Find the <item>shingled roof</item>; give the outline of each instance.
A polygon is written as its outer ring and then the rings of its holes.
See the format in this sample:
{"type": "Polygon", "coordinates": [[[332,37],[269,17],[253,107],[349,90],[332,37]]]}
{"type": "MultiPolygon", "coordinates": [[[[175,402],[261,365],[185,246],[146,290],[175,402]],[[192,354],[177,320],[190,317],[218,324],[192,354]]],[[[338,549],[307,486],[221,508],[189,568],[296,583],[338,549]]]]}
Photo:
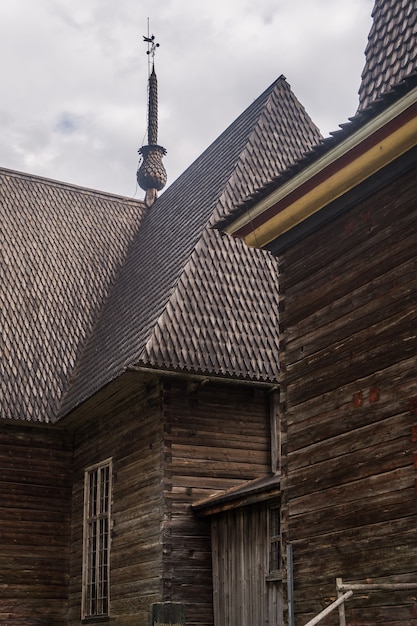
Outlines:
{"type": "Polygon", "coordinates": [[[281,76],[168,188],[147,213],[129,256],[76,371],[74,379],[62,407],[63,414],[131,364],[182,371],[263,381],[275,381],[278,375],[277,292],[275,260],[261,252],[247,249],[242,243],[225,239],[210,226],[239,199],[286,167],[322,138],[320,133],[293,94],[285,78],[281,76]],[[97,361],[105,364],[105,368],[96,368],[97,361]]]}
{"type": "Polygon", "coordinates": [[[320,133],[297,101],[284,77],[280,77],[223,133],[145,213],[143,203],[10,172],[2,171],[3,216],[6,253],[3,263],[2,322],[7,338],[1,357],[1,417],[51,421],[62,416],[132,365],[272,382],[277,379],[277,289],[275,260],[259,251],[247,249],[242,243],[224,238],[210,226],[235,203],[287,167],[321,139],[320,133]]]}
{"type": "Polygon", "coordinates": [[[362,111],[406,77],[417,71],[417,8],[415,0],[376,0],[372,14],[373,20],[365,53],[366,61],[362,75],[362,80],[359,92],[359,111],[362,111]]]}
{"type": "Polygon", "coordinates": [[[125,199],[7,170],[0,169],[0,415],[4,418],[49,421],[58,413],[62,397],[68,385],[68,381],[86,340],[93,328],[103,302],[107,297],[128,251],[130,243],[138,231],[144,211],[143,204],[125,199]]]}

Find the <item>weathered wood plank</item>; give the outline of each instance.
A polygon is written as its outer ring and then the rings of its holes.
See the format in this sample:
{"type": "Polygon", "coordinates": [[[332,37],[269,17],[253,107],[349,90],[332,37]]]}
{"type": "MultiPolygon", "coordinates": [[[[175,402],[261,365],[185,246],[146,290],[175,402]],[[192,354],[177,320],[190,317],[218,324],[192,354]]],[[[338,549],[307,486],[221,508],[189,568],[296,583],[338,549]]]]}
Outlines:
{"type": "Polygon", "coordinates": [[[64,430],[57,431],[47,427],[38,426],[2,424],[0,430],[0,617],[0,623],[53,624],[60,626],[66,624],[69,553],[69,529],[70,515],[72,439],[64,430]]]}
{"type": "MultiPolygon", "coordinates": [[[[196,389],[193,393],[188,393],[185,384],[171,382],[165,386],[164,397],[166,401],[164,433],[165,439],[165,500],[167,508],[164,529],[164,572],[175,572],[175,576],[164,576],[164,596],[166,600],[182,601],[186,599],[187,623],[207,626],[213,623],[212,602],[212,582],[210,536],[210,523],[206,520],[196,520],[190,510],[191,504],[208,492],[226,489],[270,471],[269,401],[266,393],[253,390],[248,391],[236,386],[211,383],[196,389]],[[195,595],[196,583],[201,584],[198,594],[199,602],[190,602],[195,595]]],[[[231,594],[239,581],[229,580],[228,584],[231,594]]],[[[256,600],[254,609],[260,609],[256,600]]]]}
{"type": "MultiPolygon", "coordinates": [[[[417,575],[416,472],[414,465],[415,444],[411,437],[412,428],[416,425],[415,400],[417,396],[416,357],[417,351],[417,295],[415,277],[417,266],[417,223],[415,217],[415,171],[406,173],[400,180],[370,197],[285,251],[280,259],[281,394],[283,538],[292,541],[294,557],[296,625],[305,623],[335,598],[335,579],[337,575],[349,580],[361,578],[415,580],[417,575]]],[[[392,605],[377,594],[372,597],[352,600],[347,604],[347,619],[358,624],[403,624],[414,618],[415,600],[405,595],[392,598],[392,605]]],[[[327,622],[338,624],[337,614],[327,622]]]]}
{"type": "Polygon", "coordinates": [[[151,385],[147,376],[142,381],[135,375],[135,385],[129,388],[135,393],[128,399],[122,394],[111,394],[105,401],[90,405],[89,420],[75,420],[77,425],[75,441],[72,529],[73,545],[71,564],[71,583],[69,591],[69,624],[74,626],[80,624],[81,588],[81,560],[83,536],[83,469],[108,457],[113,457],[113,475],[112,514],[113,526],[110,558],[111,570],[111,612],[116,616],[118,624],[128,623],[133,613],[138,623],[147,623],[149,603],[160,600],[162,551],[160,520],[161,507],[162,451],[162,428],[160,406],[160,388],[156,377],[151,385]]]}

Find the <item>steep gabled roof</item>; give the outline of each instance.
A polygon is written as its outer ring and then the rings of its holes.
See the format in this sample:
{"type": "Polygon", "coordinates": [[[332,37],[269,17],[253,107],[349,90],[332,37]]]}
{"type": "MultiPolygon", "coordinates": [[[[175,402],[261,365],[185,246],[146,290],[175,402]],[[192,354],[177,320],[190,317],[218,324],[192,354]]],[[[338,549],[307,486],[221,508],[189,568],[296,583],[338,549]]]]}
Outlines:
{"type": "Polygon", "coordinates": [[[270,86],[186,171],[148,210],[144,203],[0,169],[1,214],[0,341],[0,417],[50,422],[65,414],[129,367],[135,365],[271,382],[277,379],[277,292],[275,259],[261,252],[247,249],[239,242],[226,240],[210,225],[258,185],[262,186],[320,140],[320,134],[296,99],[283,76],[270,86]]]}
{"type": "Polygon", "coordinates": [[[56,416],[70,376],[86,339],[95,325],[97,316],[124,261],[131,242],[139,228],[144,210],[141,203],[2,169],[0,176],[0,416],[4,418],[49,421],[56,416]]]}
{"type": "Polygon", "coordinates": [[[269,381],[276,381],[278,336],[277,321],[277,290],[275,261],[257,251],[246,249],[240,242],[226,241],[211,226],[222,214],[256,187],[267,182],[321,140],[321,135],[293,94],[284,77],[280,77],[212,144],[156,202],[147,214],[96,328],[75,371],[75,375],[62,407],[63,414],[115,377],[131,364],[215,375],[269,381]]]}
{"type": "Polygon", "coordinates": [[[359,92],[359,111],[362,111],[406,77],[417,71],[417,9],[416,0],[376,0],[372,14],[373,22],[368,38],[368,42],[365,52],[366,61],[362,75],[362,80],[359,92]]]}

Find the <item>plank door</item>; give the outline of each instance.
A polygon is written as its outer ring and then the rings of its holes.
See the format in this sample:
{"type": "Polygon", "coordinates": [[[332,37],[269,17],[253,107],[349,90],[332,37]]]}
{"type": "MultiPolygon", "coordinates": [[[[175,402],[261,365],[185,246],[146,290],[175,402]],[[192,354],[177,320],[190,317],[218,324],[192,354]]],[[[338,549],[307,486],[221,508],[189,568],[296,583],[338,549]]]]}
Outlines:
{"type": "Polygon", "coordinates": [[[277,536],[276,532],[279,528],[271,528],[271,507],[263,504],[228,511],[212,518],[212,526],[214,617],[215,626],[283,626],[282,585],[280,574],[280,554],[279,545],[275,546],[272,542],[277,536]],[[278,553],[271,550],[271,546],[278,549],[278,553]]]}

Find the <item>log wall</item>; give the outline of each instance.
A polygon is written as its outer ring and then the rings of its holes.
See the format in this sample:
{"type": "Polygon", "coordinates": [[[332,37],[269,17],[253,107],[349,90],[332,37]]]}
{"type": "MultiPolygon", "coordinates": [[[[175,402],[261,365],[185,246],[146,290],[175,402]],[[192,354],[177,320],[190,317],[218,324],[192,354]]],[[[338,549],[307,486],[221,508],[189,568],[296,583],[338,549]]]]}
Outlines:
{"type": "MultiPolygon", "coordinates": [[[[337,576],[350,581],[379,581],[394,582],[417,581],[417,498],[416,494],[417,422],[417,254],[416,171],[409,173],[286,251],[280,256],[281,388],[283,488],[283,540],[292,542],[294,551],[296,625],[304,624],[335,598],[335,580],[337,576]]],[[[346,622],[360,626],[383,624],[398,626],[416,623],[417,609],[415,594],[383,592],[348,601],[346,622]]],[[[339,624],[337,610],[321,624],[339,624]]]]}
{"type": "Polygon", "coordinates": [[[67,606],[69,549],[69,534],[71,499],[71,482],[72,442],[63,430],[48,427],[5,423],[0,424],[0,623],[12,626],[66,626],[67,606]]]}
{"type": "Polygon", "coordinates": [[[81,623],[81,601],[83,518],[83,485],[85,468],[112,456],[113,462],[112,520],[114,524],[110,554],[110,623],[119,626],[148,626],[150,603],[171,601],[185,604],[187,626],[210,626],[213,622],[212,577],[210,522],[196,518],[191,510],[191,503],[208,495],[242,483],[270,471],[269,397],[267,392],[235,385],[210,383],[202,385],[177,378],[162,378],[130,374],[123,377],[83,406],[67,421],[74,437],[73,496],[69,609],[69,625],[77,626],[81,623]]]}
{"type": "Polygon", "coordinates": [[[161,529],[162,507],[162,465],[163,461],[160,387],[157,378],[144,380],[135,374],[123,378],[116,384],[97,395],[95,399],[79,411],[74,429],[74,466],[71,573],[69,623],[73,626],[80,625],[83,534],[83,491],[84,469],[90,465],[113,457],[113,471],[112,519],[113,523],[110,556],[110,595],[111,619],[107,622],[119,626],[148,626],[150,604],[161,600],[161,578],[162,556],[161,529]]]}
{"type": "Polygon", "coordinates": [[[271,463],[269,419],[269,400],[267,392],[237,385],[208,383],[204,385],[191,385],[181,381],[165,380],[163,388],[164,431],[164,492],[165,504],[164,523],[163,596],[165,601],[185,602],[187,626],[210,626],[213,622],[212,576],[210,530],[210,522],[206,519],[195,519],[190,507],[192,503],[218,491],[224,490],[270,472],[271,463]]]}

